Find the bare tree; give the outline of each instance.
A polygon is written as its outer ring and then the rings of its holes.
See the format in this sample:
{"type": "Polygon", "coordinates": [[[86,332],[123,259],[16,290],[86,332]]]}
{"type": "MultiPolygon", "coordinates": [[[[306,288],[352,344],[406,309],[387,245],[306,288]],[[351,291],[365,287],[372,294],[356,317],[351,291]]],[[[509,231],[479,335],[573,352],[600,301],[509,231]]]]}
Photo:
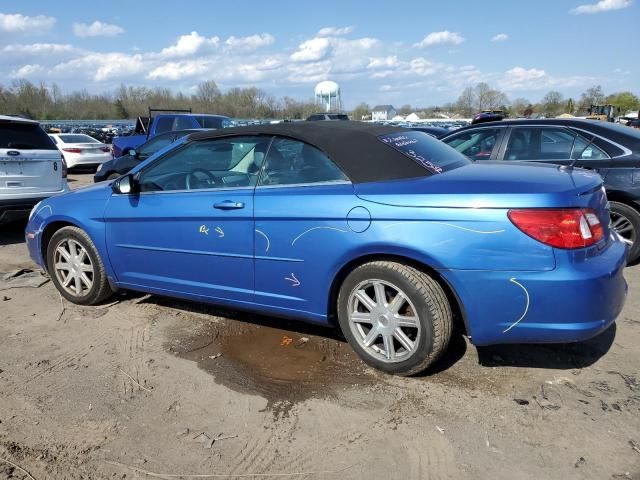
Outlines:
{"type": "Polygon", "coordinates": [[[564,99],[561,93],[557,91],[550,91],[544,96],[542,100],[542,104],[544,112],[547,116],[556,116],[561,113],[563,113],[564,107],[564,99]]]}
{"type": "Polygon", "coordinates": [[[470,117],[474,112],[474,108],[476,104],[476,94],[473,88],[467,86],[463,91],[456,102],[456,108],[462,115],[466,117],[470,117]]]}
{"type": "Polygon", "coordinates": [[[604,103],[605,97],[601,85],[589,87],[585,92],[582,93],[580,102],[579,111],[586,113],[590,110],[590,106],[596,104],[600,104],[604,103]]]}

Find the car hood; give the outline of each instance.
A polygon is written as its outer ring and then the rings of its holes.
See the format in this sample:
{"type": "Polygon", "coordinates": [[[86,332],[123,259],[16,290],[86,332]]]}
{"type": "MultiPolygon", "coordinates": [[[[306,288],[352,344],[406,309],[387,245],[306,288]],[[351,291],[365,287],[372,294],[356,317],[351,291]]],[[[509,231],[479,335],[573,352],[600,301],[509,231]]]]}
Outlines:
{"type": "Polygon", "coordinates": [[[468,165],[437,175],[397,181],[355,184],[355,192],[361,199],[382,204],[398,206],[471,208],[513,208],[571,206],[577,206],[582,203],[575,200],[583,194],[594,192],[602,186],[602,178],[596,173],[578,168],[564,169],[549,164],[482,162],[468,165]]]}

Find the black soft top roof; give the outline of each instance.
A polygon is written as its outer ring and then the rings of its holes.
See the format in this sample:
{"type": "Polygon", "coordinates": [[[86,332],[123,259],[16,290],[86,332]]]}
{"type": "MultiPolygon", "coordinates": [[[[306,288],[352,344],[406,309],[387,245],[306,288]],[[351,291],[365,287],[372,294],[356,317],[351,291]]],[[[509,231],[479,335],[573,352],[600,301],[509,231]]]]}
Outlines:
{"type": "MultiPolygon", "coordinates": [[[[398,151],[380,141],[377,137],[386,134],[407,132],[406,129],[391,126],[370,124],[348,121],[350,122],[297,122],[236,127],[195,133],[188,136],[188,141],[196,141],[240,135],[257,135],[282,136],[299,140],[317,147],[328,155],[343,171],[353,183],[360,183],[420,177],[429,175],[429,171],[398,151]]],[[[425,134],[425,141],[437,141],[429,137],[425,134]]]]}

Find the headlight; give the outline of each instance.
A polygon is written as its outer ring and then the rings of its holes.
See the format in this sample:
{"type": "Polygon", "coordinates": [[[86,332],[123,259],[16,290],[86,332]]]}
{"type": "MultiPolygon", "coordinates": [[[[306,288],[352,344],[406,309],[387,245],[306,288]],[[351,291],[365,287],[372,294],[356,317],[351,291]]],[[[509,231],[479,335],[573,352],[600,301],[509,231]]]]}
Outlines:
{"type": "Polygon", "coordinates": [[[32,217],[37,210],[40,205],[43,202],[41,201],[40,201],[33,207],[29,215],[29,219],[30,221],[32,217]]]}
{"type": "Polygon", "coordinates": [[[104,163],[100,163],[102,164],[99,164],[98,169],[97,167],[96,173],[101,171],[104,165],[104,163]]]}

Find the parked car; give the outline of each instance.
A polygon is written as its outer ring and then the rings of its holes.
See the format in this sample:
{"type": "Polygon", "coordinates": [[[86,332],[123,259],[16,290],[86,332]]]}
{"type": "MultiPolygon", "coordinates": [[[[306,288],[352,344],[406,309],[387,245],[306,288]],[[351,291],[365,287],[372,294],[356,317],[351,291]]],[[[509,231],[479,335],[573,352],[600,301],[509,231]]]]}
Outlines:
{"type": "Polygon", "coordinates": [[[111,148],[107,145],[86,134],[77,134],[73,133],[63,134],[48,134],[61,152],[69,169],[77,167],[95,168],[103,163],[112,159],[111,148]]]}
{"type": "Polygon", "coordinates": [[[10,116],[0,116],[0,223],[27,216],[32,207],[45,198],[56,194],[65,192],[69,190],[66,178],[66,167],[60,153],[54,144],[37,122],[10,116]]]}
{"type": "Polygon", "coordinates": [[[610,205],[612,226],[630,246],[629,262],[635,262],[640,256],[640,132],[617,124],[581,119],[546,119],[542,120],[508,120],[463,128],[440,139],[473,160],[488,160],[531,161],[579,167],[596,171],[603,177],[610,205]]]}
{"type": "Polygon", "coordinates": [[[305,121],[336,121],[334,120],[343,121],[348,121],[349,119],[348,115],[344,113],[330,112],[325,113],[315,113],[309,116],[305,121]]]}
{"type": "Polygon", "coordinates": [[[115,137],[112,141],[114,159],[115,158],[128,154],[129,150],[137,148],[151,138],[161,133],[189,129],[198,129],[203,128],[212,129],[227,128],[233,126],[231,119],[227,116],[186,113],[172,113],[154,114],[157,110],[150,109],[149,117],[139,117],[132,135],[115,137]]]}
{"type": "Polygon", "coordinates": [[[327,325],[338,323],[348,341],[365,362],[386,372],[406,375],[422,371],[446,350],[455,323],[464,329],[476,345],[531,342],[573,342],[592,337],[609,327],[623,307],[627,288],[623,275],[627,246],[608,226],[607,201],[600,176],[579,169],[563,170],[547,165],[487,165],[473,162],[429,135],[395,127],[349,122],[302,122],[247,127],[190,134],[154,155],[111,184],[101,183],[45,201],[26,227],[27,246],[34,261],[47,271],[63,297],[76,304],[93,305],[105,300],[117,289],[129,289],[291,317],[327,325]]]}
{"type": "Polygon", "coordinates": [[[420,126],[415,125],[408,127],[409,129],[426,133],[432,136],[437,138],[442,136],[449,132],[449,130],[445,128],[432,126],[420,126]]]}
{"type": "Polygon", "coordinates": [[[190,130],[172,131],[157,135],[146,142],[137,149],[129,150],[128,154],[122,156],[108,161],[99,166],[94,178],[94,182],[100,182],[106,180],[112,180],[128,172],[142,161],[145,160],[153,154],[169,145],[178,139],[190,133],[200,131],[196,129],[190,129],[190,130]]]}
{"type": "Polygon", "coordinates": [[[475,124],[503,120],[505,117],[504,111],[500,110],[485,110],[473,116],[471,124],[475,124]]]}

